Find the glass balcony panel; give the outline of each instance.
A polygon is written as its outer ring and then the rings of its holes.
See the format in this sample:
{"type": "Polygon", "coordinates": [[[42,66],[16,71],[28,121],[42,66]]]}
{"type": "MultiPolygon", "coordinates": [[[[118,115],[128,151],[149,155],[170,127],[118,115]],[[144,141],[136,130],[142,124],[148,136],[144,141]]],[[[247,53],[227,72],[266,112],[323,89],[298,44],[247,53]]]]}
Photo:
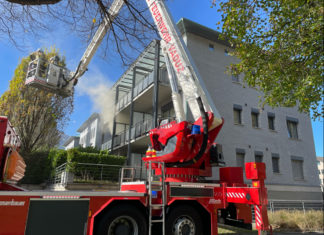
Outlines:
{"type": "Polygon", "coordinates": [[[143,123],[137,123],[137,125],[135,127],[135,136],[137,137],[141,136],[141,124],[143,123]]]}
{"type": "Polygon", "coordinates": [[[125,139],[127,143],[129,140],[129,129],[127,129],[126,132],[126,136],[125,139]]]}
{"type": "Polygon", "coordinates": [[[131,140],[135,139],[135,129],[136,128],[132,127],[131,132],[131,140]]]}
{"type": "Polygon", "coordinates": [[[150,73],[148,77],[149,79],[149,84],[153,83],[154,79],[153,77],[153,73],[154,72],[150,73]]]}
{"type": "Polygon", "coordinates": [[[149,82],[149,78],[147,76],[143,81],[143,87],[145,90],[148,86],[149,82]]]}
{"type": "Polygon", "coordinates": [[[138,95],[139,91],[138,84],[136,87],[135,85],[134,92],[134,97],[136,97],[138,95]]]}
{"type": "Polygon", "coordinates": [[[121,145],[124,145],[125,143],[125,133],[124,132],[120,134],[121,141],[121,145]]]}
{"type": "Polygon", "coordinates": [[[131,95],[130,91],[127,95],[127,104],[130,103],[131,99],[131,95]]]}
{"type": "Polygon", "coordinates": [[[115,136],[114,143],[114,147],[119,146],[121,142],[121,140],[120,135],[116,135],[118,136],[115,136]]]}
{"type": "Polygon", "coordinates": [[[143,89],[143,81],[141,81],[138,85],[139,89],[138,87],[139,90],[138,91],[139,93],[143,91],[144,87],[143,89]]]}

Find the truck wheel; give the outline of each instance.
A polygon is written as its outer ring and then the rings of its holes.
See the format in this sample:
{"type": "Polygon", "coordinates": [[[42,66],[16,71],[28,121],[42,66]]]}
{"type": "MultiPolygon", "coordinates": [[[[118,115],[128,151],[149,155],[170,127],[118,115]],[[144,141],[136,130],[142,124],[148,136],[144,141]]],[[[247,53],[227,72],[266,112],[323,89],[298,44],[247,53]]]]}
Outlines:
{"type": "Polygon", "coordinates": [[[140,210],[134,206],[130,205],[119,205],[107,211],[107,212],[101,219],[98,226],[98,235],[147,235],[147,225],[146,220],[144,216],[140,210]]]}
{"type": "Polygon", "coordinates": [[[181,205],[174,207],[168,214],[166,220],[166,234],[171,235],[203,235],[203,230],[201,217],[197,211],[197,210],[190,206],[186,205],[181,205]]]}

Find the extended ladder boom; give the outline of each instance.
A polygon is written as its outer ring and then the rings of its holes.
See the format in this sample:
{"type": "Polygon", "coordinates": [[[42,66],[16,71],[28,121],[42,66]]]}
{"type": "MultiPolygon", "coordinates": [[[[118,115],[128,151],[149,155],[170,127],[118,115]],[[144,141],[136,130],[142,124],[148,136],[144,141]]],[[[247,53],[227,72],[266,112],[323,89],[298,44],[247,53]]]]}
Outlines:
{"type": "Polygon", "coordinates": [[[88,46],[81,59],[78,67],[73,76],[73,79],[77,79],[83,75],[87,69],[88,66],[93,57],[107,32],[111,27],[113,21],[118,14],[122,7],[124,3],[124,0],[115,0],[110,7],[108,12],[108,16],[106,15],[103,20],[103,21],[98,28],[89,45],[88,46]]]}
{"type": "MultiPolygon", "coordinates": [[[[184,98],[187,102],[195,120],[202,116],[197,101],[197,97],[201,97],[206,111],[212,111],[214,114],[214,128],[222,123],[221,117],[213,102],[213,101],[208,92],[204,83],[199,74],[197,69],[194,64],[189,52],[186,47],[174,23],[164,2],[159,0],[146,0],[151,13],[160,35],[161,39],[161,47],[163,52],[169,59],[175,72],[176,72],[178,82],[183,92],[184,98]]],[[[181,113],[176,111],[177,119],[182,119],[181,113]]],[[[174,107],[184,107],[184,105],[175,104],[174,107]]],[[[180,102],[179,99],[173,99],[173,102],[180,102]]],[[[169,75],[170,71],[168,71],[169,75]]]]}

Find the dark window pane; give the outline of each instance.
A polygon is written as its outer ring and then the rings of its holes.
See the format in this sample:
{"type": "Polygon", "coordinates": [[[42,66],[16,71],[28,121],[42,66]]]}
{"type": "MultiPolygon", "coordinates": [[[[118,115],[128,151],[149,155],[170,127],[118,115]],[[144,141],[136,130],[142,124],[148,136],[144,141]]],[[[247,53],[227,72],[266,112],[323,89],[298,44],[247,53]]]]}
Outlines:
{"type": "Polygon", "coordinates": [[[244,169],[245,161],[244,159],[245,155],[244,153],[236,153],[236,166],[241,167],[243,167],[244,169]]]}
{"type": "Polygon", "coordinates": [[[234,124],[241,124],[242,123],[241,118],[241,110],[237,109],[235,109],[233,110],[234,114],[234,124]]]}
{"type": "Polygon", "coordinates": [[[288,134],[289,138],[296,139],[298,139],[298,134],[297,127],[298,123],[296,122],[291,121],[287,120],[287,124],[288,134]]]}
{"type": "Polygon", "coordinates": [[[271,116],[268,116],[268,126],[270,130],[275,130],[274,124],[274,120],[275,118],[271,116]]]}
{"type": "Polygon", "coordinates": [[[263,156],[261,155],[255,155],[255,162],[262,162],[263,158],[263,156]]]}
{"type": "Polygon", "coordinates": [[[279,167],[279,158],[273,157],[272,160],[273,172],[278,173],[280,172],[279,167]]]}
{"type": "Polygon", "coordinates": [[[303,168],[303,161],[301,160],[291,160],[292,163],[293,177],[295,180],[300,180],[304,179],[303,168]]]}
{"type": "Polygon", "coordinates": [[[258,122],[258,113],[251,112],[253,113],[251,113],[252,123],[252,127],[256,127],[255,128],[259,127],[258,122]]]}

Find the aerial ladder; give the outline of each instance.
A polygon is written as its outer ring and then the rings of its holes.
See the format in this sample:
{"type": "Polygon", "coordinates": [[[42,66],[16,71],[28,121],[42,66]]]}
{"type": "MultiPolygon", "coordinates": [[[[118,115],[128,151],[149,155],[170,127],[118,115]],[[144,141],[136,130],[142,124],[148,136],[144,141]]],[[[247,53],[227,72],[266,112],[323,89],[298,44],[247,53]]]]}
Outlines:
{"type": "MultiPolygon", "coordinates": [[[[178,31],[164,2],[160,0],[146,0],[149,9],[161,39],[161,50],[164,55],[169,80],[172,93],[172,100],[177,120],[153,129],[149,132],[151,147],[157,154],[153,156],[149,154],[142,159],[148,167],[150,174],[148,192],[150,196],[150,205],[152,200],[152,175],[160,177],[162,194],[162,198],[158,205],[151,204],[149,212],[150,216],[149,234],[151,234],[151,226],[154,222],[153,215],[158,209],[163,217],[155,222],[162,222],[165,229],[165,208],[168,202],[166,194],[170,192],[172,184],[198,185],[203,187],[201,179],[212,176],[212,166],[221,164],[222,153],[214,142],[224,122],[213,101],[178,31]],[[191,123],[187,121],[184,109],[187,103],[195,121],[191,123]]],[[[48,90],[63,96],[71,96],[79,78],[84,74],[90,62],[101,42],[112,25],[113,21],[123,6],[124,0],[115,0],[103,20],[81,59],[75,72],[71,72],[66,68],[59,66],[55,57],[48,62],[40,50],[32,54],[33,59],[29,64],[26,79],[26,85],[48,90]]],[[[256,226],[260,234],[269,229],[266,209],[267,195],[264,184],[265,174],[265,163],[246,163],[246,176],[253,181],[253,188],[248,188],[243,182],[243,171],[234,167],[220,168],[220,187],[212,193],[219,196],[210,202],[216,204],[220,203],[223,207],[222,215],[232,214],[232,205],[238,205],[234,214],[237,219],[241,216],[239,211],[247,211],[238,204],[254,205],[256,213],[256,226]]],[[[187,231],[186,220],[182,220],[175,226],[176,234],[182,234],[182,229],[187,231]]],[[[122,185],[122,190],[134,190],[134,185],[128,183],[127,185],[122,185]]],[[[212,229],[212,234],[218,233],[212,229]]]]}

